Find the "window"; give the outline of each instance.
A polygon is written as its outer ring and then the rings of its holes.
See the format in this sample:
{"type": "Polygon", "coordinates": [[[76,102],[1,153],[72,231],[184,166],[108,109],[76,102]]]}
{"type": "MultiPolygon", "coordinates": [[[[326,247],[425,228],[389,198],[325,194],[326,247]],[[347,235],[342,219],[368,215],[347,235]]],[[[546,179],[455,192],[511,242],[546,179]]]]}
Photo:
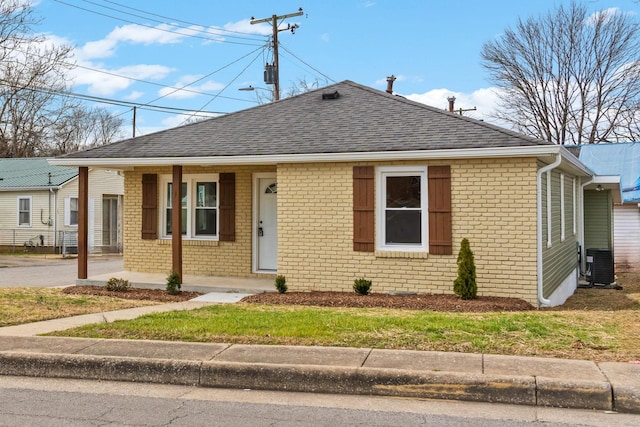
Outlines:
{"type": "Polygon", "coordinates": [[[64,224],[67,226],[78,226],[78,197],[69,197],[65,199],[64,224]]]}
{"type": "MultiPolygon", "coordinates": [[[[218,211],[219,207],[218,194],[218,175],[184,175],[181,187],[181,197],[180,204],[182,211],[182,218],[181,231],[183,236],[188,239],[212,239],[218,237],[218,211]]],[[[163,178],[163,197],[164,215],[162,223],[164,224],[164,238],[172,235],[172,211],[174,204],[172,193],[173,186],[170,175],[163,178]]]]}
{"type": "Polygon", "coordinates": [[[427,167],[380,167],[377,174],[378,189],[377,194],[377,248],[381,250],[416,251],[426,251],[427,244],[427,167]]]}
{"type": "Polygon", "coordinates": [[[31,203],[32,201],[31,196],[22,196],[18,198],[18,226],[31,227],[31,203]]]}

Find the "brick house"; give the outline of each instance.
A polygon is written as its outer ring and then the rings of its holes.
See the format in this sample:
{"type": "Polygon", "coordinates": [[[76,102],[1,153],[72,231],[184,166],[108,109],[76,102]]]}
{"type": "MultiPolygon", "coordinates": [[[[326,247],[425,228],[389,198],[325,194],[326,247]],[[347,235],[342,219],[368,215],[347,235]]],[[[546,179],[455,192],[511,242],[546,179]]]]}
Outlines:
{"type": "MultiPolygon", "coordinates": [[[[475,254],[479,295],[519,297],[536,305],[561,305],[577,286],[579,268],[575,248],[580,243],[583,223],[582,194],[594,174],[563,147],[527,137],[511,131],[346,81],[334,85],[257,107],[50,160],[53,164],[80,167],[81,185],[91,186],[82,172],[88,167],[123,170],[125,181],[124,267],[130,271],[246,277],[272,277],[277,273],[285,276],[290,290],[351,290],[354,278],[371,278],[374,292],[452,293],[459,242],[467,237],[475,254]],[[181,200],[181,209],[173,209],[177,200],[181,200]]],[[[86,260],[79,256],[79,276],[86,275],[86,260]]]]}

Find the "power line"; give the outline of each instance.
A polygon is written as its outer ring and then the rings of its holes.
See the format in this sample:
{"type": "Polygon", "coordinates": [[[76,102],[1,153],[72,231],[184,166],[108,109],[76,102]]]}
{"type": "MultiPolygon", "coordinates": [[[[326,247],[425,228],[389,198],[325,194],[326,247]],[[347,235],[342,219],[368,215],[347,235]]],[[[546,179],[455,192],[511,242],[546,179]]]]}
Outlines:
{"type": "MultiPolygon", "coordinates": [[[[104,2],[113,4],[121,7],[161,18],[172,21],[178,22],[189,25],[202,26],[204,27],[204,25],[178,19],[165,16],[135,8],[113,1],[107,0],[103,0],[104,2]]],[[[219,29],[224,32],[240,34],[254,36],[256,33],[248,33],[237,31],[225,29],[219,29]]]]}
{"type": "MultiPolygon", "coordinates": [[[[125,101],[76,93],[69,91],[56,91],[40,88],[27,87],[27,88],[17,86],[1,78],[0,82],[11,88],[21,90],[26,90],[58,96],[63,96],[98,103],[119,106],[134,107],[151,111],[164,113],[187,112],[193,112],[193,109],[189,109],[148,104],[142,104],[129,101],[125,101]]],[[[212,114],[227,114],[227,112],[211,111],[205,111],[201,109],[193,114],[201,113],[212,114]]]]}
{"type": "Polygon", "coordinates": [[[256,43],[244,43],[225,40],[221,40],[218,38],[207,37],[194,34],[189,34],[151,26],[123,18],[118,17],[93,10],[59,0],[53,0],[56,2],[71,7],[91,13],[128,23],[155,30],[179,35],[185,37],[191,37],[211,41],[234,44],[243,45],[256,46],[256,43]]]}
{"type": "Polygon", "coordinates": [[[284,46],[284,45],[280,44],[283,50],[296,59],[308,67],[322,76],[329,81],[330,81],[335,83],[336,81],[330,77],[315,68],[297,56],[284,46]]]}
{"type": "MultiPolygon", "coordinates": [[[[218,93],[220,94],[225,90],[236,80],[255,62],[260,55],[256,55],[252,61],[239,73],[218,93]]],[[[195,113],[189,116],[192,117],[203,109],[216,99],[219,96],[215,96],[205,104],[195,113]]],[[[187,117],[187,119],[181,123],[184,124],[188,119],[187,117]]]]}

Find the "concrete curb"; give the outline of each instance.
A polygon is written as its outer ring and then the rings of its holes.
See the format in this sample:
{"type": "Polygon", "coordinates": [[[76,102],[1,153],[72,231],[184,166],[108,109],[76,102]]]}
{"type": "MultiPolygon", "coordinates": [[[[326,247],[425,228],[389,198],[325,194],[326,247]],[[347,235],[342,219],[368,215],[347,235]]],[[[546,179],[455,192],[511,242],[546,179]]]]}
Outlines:
{"type": "MultiPolygon", "coordinates": [[[[324,393],[372,395],[501,403],[521,405],[563,407],[581,409],[614,410],[612,388],[608,382],[579,380],[571,381],[525,375],[508,375],[407,370],[401,369],[293,364],[247,363],[220,361],[182,360],[77,354],[35,353],[0,351],[0,375],[6,375],[139,382],[209,387],[324,393]]],[[[624,391],[616,401],[620,411],[640,413],[640,404],[634,390],[624,391]]]]}

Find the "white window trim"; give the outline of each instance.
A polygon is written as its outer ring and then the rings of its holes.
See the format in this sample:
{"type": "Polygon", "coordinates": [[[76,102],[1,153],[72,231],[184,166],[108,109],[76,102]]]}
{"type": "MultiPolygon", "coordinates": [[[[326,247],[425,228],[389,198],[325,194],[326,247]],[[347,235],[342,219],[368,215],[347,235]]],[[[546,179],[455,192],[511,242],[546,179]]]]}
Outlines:
{"type": "Polygon", "coordinates": [[[32,227],[33,208],[32,197],[33,196],[18,196],[17,199],[17,226],[20,227],[32,227]],[[29,200],[29,223],[27,224],[21,224],[20,221],[20,201],[23,200],[29,200]]]}
{"type": "MultiPolygon", "coordinates": [[[[182,182],[187,184],[187,234],[182,236],[182,240],[199,240],[218,241],[220,232],[220,211],[219,207],[220,199],[220,193],[219,174],[214,173],[210,174],[183,174],[182,178],[182,182]],[[216,182],[216,189],[217,193],[216,202],[216,228],[217,234],[214,236],[195,235],[195,220],[196,182],[216,182]]],[[[166,233],[167,209],[167,185],[172,182],[172,175],[160,175],[159,179],[161,187],[160,207],[159,212],[160,219],[159,224],[160,229],[159,236],[163,239],[171,239],[172,235],[166,233]]]]}
{"type": "Polygon", "coordinates": [[[572,179],[572,194],[573,216],[573,223],[572,221],[573,229],[573,235],[575,236],[577,232],[576,224],[577,220],[577,215],[576,210],[577,212],[576,193],[576,179],[574,176],[572,179]]]}
{"type": "Polygon", "coordinates": [[[551,171],[546,172],[547,177],[546,182],[547,192],[546,196],[547,202],[547,244],[547,248],[552,248],[552,190],[551,175],[551,171]]]}
{"type": "Polygon", "coordinates": [[[427,166],[386,166],[376,168],[376,251],[409,252],[428,252],[428,199],[427,166]],[[399,244],[389,245],[385,243],[385,226],[386,182],[385,178],[388,176],[411,176],[416,175],[421,177],[421,208],[422,213],[421,236],[421,244],[399,244]]]}
{"type": "Polygon", "coordinates": [[[560,195],[561,225],[561,241],[565,241],[566,237],[566,224],[565,193],[565,176],[562,172],[560,175],[560,195]]]}
{"type": "MultiPolygon", "coordinates": [[[[71,197],[66,197],[64,200],[64,225],[70,227],[76,227],[79,225],[77,224],[72,224],[70,223],[71,211],[70,203],[71,199],[78,199],[78,198],[79,197],[75,197],[69,196],[71,197]]],[[[79,204],[79,199],[77,203],[79,204]]],[[[79,209],[79,205],[78,206],[78,210],[79,209]]]]}

